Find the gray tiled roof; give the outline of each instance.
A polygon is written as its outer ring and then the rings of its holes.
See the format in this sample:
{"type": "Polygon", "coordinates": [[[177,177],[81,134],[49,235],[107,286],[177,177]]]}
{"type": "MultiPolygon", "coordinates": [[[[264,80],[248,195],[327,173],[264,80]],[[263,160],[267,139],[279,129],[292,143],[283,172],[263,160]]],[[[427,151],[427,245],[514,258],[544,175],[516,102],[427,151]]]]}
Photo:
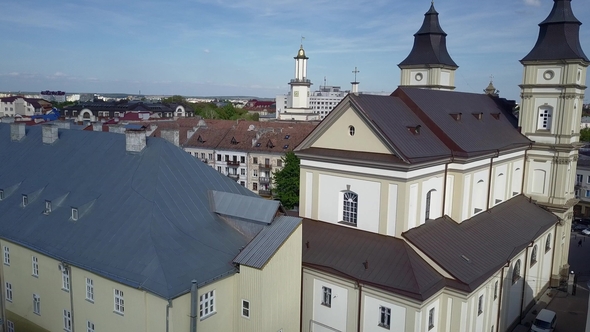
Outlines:
{"type": "Polygon", "coordinates": [[[27,136],[20,142],[10,142],[10,126],[0,123],[0,189],[14,189],[5,191],[5,199],[0,202],[0,237],[49,256],[133,287],[141,288],[165,298],[174,298],[190,290],[191,280],[196,279],[201,286],[219,276],[236,272],[231,262],[240,251],[252,239],[217,216],[211,209],[208,191],[226,192],[266,202],[245,188],[217,172],[170,143],[160,138],[147,138],[147,146],[139,155],[125,152],[125,135],[102,132],[59,130],[59,138],[52,146],[41,143],[41,127],[26,127],[27,136]],[[45,200],[51,200],[53,211],[47,215],[43,214],[45,200]],[[29,198],[29,204],[23,208],[21,194],[34,194],[38,196],[29,198]],[[71,221],[71,206],[80,210],[79,220],[71,221]]]}
{"type": "MultiPolygon", "coordinates": [[[[405,238],[457,279],[467,285],[466,291],[474,290],[543,233],[556,224],[558,219],[554,214],[538,206],[523,195],[519,195],[471,218],[459,224],[446,216],[434,220],[412,229],[402,234],[405,238]]],[[[538,252],[544,252],[544,248],[540,248],[538,252]]]]}
{"type": "Polygon", "coordinates": [[[393,292],[397,294],[419,300],[426,300],[445,286],[445,278],[437,272],[410,247],[404,240],[396,238],[314,220],[303,219],[303,265],[318,269],[393,292]]]}
{"type": "Polygon", "coordinates": [[[221,215],[244,220],[250,220],[266,224],[273,222],[274,217],[280,205],[279,201],[259,199],[261,197],[249,197],[239,194],[216,191],[211,192],[213,207],[213,211],[221,215]]]}
{"type": "Polygon", "coordinates": [[[302,219],[297,217],[281,216],[273,221],[272,225],[263,229],[238,255],[234,260],[235,263],[261,269],[270,259],[279,248],[300,224],[302,219]]]}

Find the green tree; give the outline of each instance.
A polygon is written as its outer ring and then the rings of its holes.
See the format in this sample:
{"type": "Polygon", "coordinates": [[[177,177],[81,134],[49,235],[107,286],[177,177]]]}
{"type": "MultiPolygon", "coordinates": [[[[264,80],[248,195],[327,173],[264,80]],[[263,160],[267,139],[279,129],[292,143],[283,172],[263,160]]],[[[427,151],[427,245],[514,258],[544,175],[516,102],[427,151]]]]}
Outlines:
{"type": "Polygon", "coordinates": [[[162,103],[166,103],[171,104],[169,103],[175,104],[179,104],[186,105],[187,103],[186,99],[183,97],[179,95],[174,95],[170,97],[162,98],[161,101],[162,103]]]}
{"type": "Polygon", "coordinates": [[[580,130],[580,141],[589,142],[590,142],[590,128],[584,128],[580,130]]]}
{"type": "Polygon", "coordinates": [[[280,201],[283,206],[287,209],[291,209],[294,207],[299,205],[299,194],[300,172],[300,159],[292,152],[287,152],[285,156],[281,158],[284,166],[283,169],[274,172],[274,185],[273,193],[280,201]]]}

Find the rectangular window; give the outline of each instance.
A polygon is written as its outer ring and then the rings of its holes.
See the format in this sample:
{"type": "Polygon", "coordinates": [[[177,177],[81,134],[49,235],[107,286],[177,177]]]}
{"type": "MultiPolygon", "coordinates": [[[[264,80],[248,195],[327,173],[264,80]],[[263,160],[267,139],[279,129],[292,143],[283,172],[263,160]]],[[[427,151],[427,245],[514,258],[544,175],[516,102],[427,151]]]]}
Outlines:
{"type": "Polygon", "coordinates": [[[331,288],[330,288],[323,286],[322,289],[322,300],[321,304],[328,307],[331,307],[331,302],[332,298],[331,293],[331,288]]]}
{"type": "Polygon", "coordinates": [[[433,308],[429,310],[428,321],[428,328],[430,331],[433,327],[434,329],[434,324],[435,316],[434,318],[435,312],[435,308],[433,308]]]}
{"type": "Polygon", "coordinates": [[[498,281],[496,281],[494,287],[494,300],[497,299],[498,295],[498,281]]]}
{"type": "Polygon", "coordinates": [[[15,326],[13,322],[9,320],[7,320],[7,332],[15,332],[15,326]]]}
{"type": "Polygon", "coordinates": [[[32,275],[36,277],[38,277],[39,270],[38,259],[37,257],[33,256],[32,257],[32,275]]]}
{"type": "Polygon", "coordinates": [[[586,190],[585,193],[585,197],[590,197],[590,190],[586,190]]]}
{"type": "Polygon", "coordinates": [[[87,321],[87,332],[95,332],[95,327],[93,322],[89,321],[87,321]]]}
{"type": "Polygon", "coordinates": [[[243,176],[247,175],[246,174],[246,170],[243,168],[240,169],[240,174],[243,176]]]}
{"type": "Polygon", "coordinates": [[[67,331],[71,331],[72,326],[71,317],[71,312],[65,309],[63,310],[63,314],[64,330],[67,331]]]}
{"type": "Polygon", "coordinates": [[[26,195],[22,195],[22,206],[25,207],[28,205],[28,196],[26,195]]]}
{"type": "Polygon", "coordinates": [[[63,265],[61,265],[62,277],[62,289],[66,291],[69,291],[70,289],[70,282],[69,271],[67,267],[63,265]]]}
{"type": "Polygon", "coordinates": [[[240,181],[240,185],[244,186],[245,188],[245,181],[240,181]]]}
{"type": "Polygon", "coordinates": [[[484,302],[483,304],[484,296],[482,295],[480,295],[478,301],[478,315],[481,315],[483,312],[483,308],[484,302]]]}
{"type": "Polygon", "coordinates": [[[40,315],[40,299],[39,295],[35,294],[33,294],[33,312],[38,315],[40,315]]]}
{"type": "Polygon", "coordinates": [[[388,329],[390,328],[391,316],[391,309],[386,307],[380,306],[379,313],[379,326],[388,329]]]}
{"type": "Polygon", "coordinates": [[[93,280],[89,278],[86,278],[86,300],[93,302],[94,302],[94,295],[93,280]]]}
{"type": "Polygon", "coordinates": [[[240,156],[240,163],[245,163],[245,156],[240,156]]]}
{"type": "Polygon", "coordinates": [[[222,171],[222,170],[221,166],[219,166],[218,165],[217,170],[220,174],[222,171]]]}
{"type": "Polygon", "coordinates": [[[248,318],[250,317],[250,305],[249,301],[246,300],[242,300],[242,316],[248,318]]]}
{"type": "Polygon", "coordinates": [[[277,161],[277,167],[282,167],[282,161],[283,160],[279,159],[277,161]]]}
{"type": "Polygon", "coordinates": [[[205,159],[205,153],[201,153],[201,159],[205,159]]]}
{"type": "Polygon", "coordinates": [[[6,293],[6,300],[10,302],[12,302],[13,296],[12,290],[12,286],[11,283],[7,282],[5,283],[6,293]]]}
{"type": "Polygon", "coordinates": [[[209,152],[208,157],[209,160],[213,160],[213,155],[214,154],[210,153],[209,152]]]}
{"type": "Polygon", "coordinates": [[[5,246],[4,247],[4,264],[9,266],[10,264],[10,252],[9,247],[5,246]]]}
{"type": "Polygon", "coordinates": [[[253,172],[253,177],[256,177],[254,178],[258,177],[258,170],[254,169],[253,172]]]}
{"type": "Polygon", "coordinates": [[[254,190],[258,190],[258,183],[254,182],[252,185],[252,189],[254,190]]]}
{"type": "Polygon", "coordinates": [[[217,154],[217,161],[221,161],[222,159],[222,155],[221,154],[217,154]]]}
{"type": "Polygon", "coordinates": [[[258,164],[258,158],[257,157],[253,157],[253,164],[258,164]]]}
{"type": "Polygon", "coordinates": [[[587,183],[590,184],[590,175],[588,175],[587,178],[587,183]]]}
{"type": "Polygon", "coordinates": [[[214,290],[201,295],[200,298],[199,315],[201,319],[203,319],[211,315],[215,312],[215,302],[214,300],[215,296],[215,292],[214,290]]]}
{"type": "Polygon", "coordinates": [[[115,288],[114,293],[114,310],[115,312],[123,315],[124,313],[124,296],[123,291],[116,289],[115,288]]]}
{"type": "Polygon", "coordinates": [[[583,181],[583,175],[581,174],[577,174],[576,177],[576,182],[578,183],[582,183],[583,181]]]}

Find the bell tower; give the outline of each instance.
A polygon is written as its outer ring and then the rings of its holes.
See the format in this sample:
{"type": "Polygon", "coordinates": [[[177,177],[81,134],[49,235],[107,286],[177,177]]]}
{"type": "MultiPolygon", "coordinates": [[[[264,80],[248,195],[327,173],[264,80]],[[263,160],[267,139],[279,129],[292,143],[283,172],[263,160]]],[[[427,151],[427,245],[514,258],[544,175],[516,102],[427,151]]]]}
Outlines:
{"type": "Polygon", "coordinates": [[[414,36],[414,44],[409,56],[398,65],[401,70],[401,87],[405,87],[409,86],[440,90],[454,90],[455,71],[458,67],[449,55],[446,45],[446,38],[447,34],[441,28],[438,17],[439,13],[435,9],[432,2],[431,7],[426,13],[422,26],[414,36]]]}
{"type": "Polygon", "coordinates": [[[579,37],[580,22],[575,17],[571,8],[571,0],[554,0],[553,7],[548,17],[539,24],[540,29],[537,41],[533,48],[521,61],[524,68],[523,82],[520,86],[522,99],[519,115],[519,124],[522,133],[534,142],[526,157],[524,192],[561,219],[555,235],[555,249],[552,276],[552,285],[569,271],[568,258],[571,222],[573,217],[573,207],[577,202],[574,188],[578,155],[580,125],[584,94],[587,68],[590,62],[581,47],[579,37]]]}
{"type": "Polygon", "coordinates": [[[307,60],[310,58],[306,57],[302,44],[296,56],[294,57],[295,61],[295,78],[289,82],[291,92],[288,104],[290,108],[299,109],[309,109],[309,101],[311,81],[307,77],[307,60]]]}

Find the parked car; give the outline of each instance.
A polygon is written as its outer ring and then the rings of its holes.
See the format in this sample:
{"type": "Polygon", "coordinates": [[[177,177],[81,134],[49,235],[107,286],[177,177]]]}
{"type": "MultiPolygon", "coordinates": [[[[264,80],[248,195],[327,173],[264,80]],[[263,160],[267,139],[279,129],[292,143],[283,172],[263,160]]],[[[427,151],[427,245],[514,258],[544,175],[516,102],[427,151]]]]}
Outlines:
{"type": "Polygon", "coordinates": [[[573,224],[572,227],[572,231],[580,232],[586,229],[587,228],[589,228],[585,225],[579,224],[573,224]]]}
{"type": "Polygon", "coordinates": [[[538,332],[554,332],[556,324],[556,313],[550,310],[542,309],[538,314],[531,327],[531,331],[538,332]]]}
{"type": "Polygon", "coordinates": [[[590,235],[590,228],[587,228],[583,230],[580,232],[585,235],[590,235]]]}

